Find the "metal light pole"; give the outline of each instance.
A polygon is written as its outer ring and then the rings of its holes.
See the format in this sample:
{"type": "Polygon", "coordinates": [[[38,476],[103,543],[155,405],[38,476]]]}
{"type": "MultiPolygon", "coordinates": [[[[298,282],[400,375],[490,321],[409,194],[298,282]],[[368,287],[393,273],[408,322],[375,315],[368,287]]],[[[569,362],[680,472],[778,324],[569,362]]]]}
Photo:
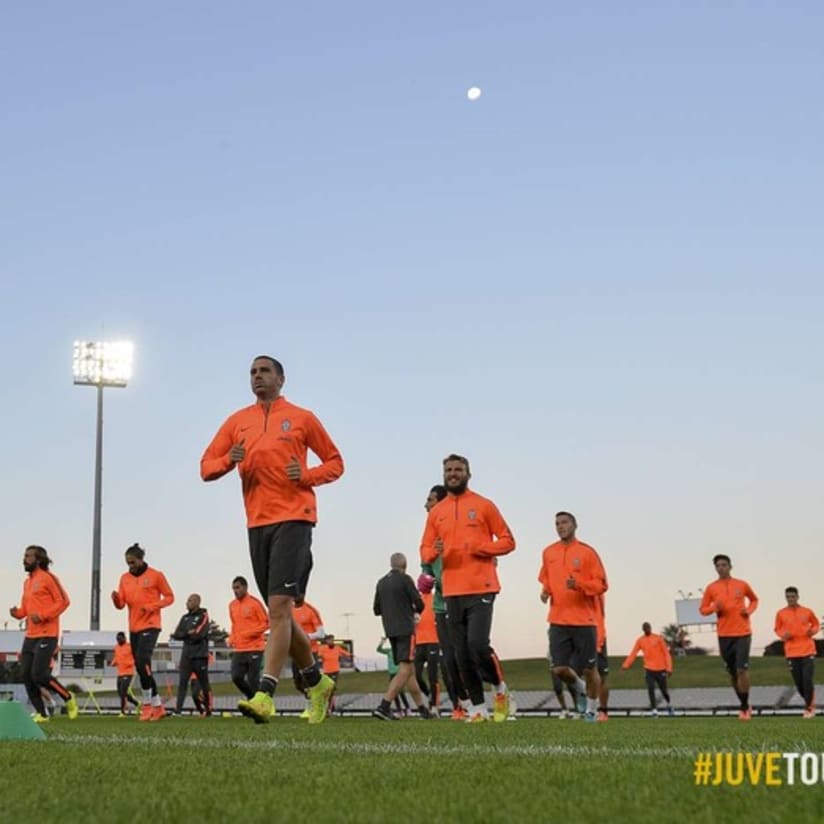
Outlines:
{"type": "Polygon", "coordinates": [[[74,345],[73,366],[74,384],[96,386],[97,392],[95,470],[92,550],[92,565],[90,611],[90,631],[100,630],[100,589],[102,494],[103,400],[103,387],[125,387],[132,373],[133,344],[129,342],[98,342],[76,341],[74,345]]]}

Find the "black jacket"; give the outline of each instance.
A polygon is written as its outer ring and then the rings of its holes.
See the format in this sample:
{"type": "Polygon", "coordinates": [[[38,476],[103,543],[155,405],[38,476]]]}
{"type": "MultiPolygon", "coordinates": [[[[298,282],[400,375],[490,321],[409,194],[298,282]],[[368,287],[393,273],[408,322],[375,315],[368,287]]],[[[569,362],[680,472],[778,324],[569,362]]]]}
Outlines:
{"type": "Polygon", "coordinates": [[[415,628],[414,614],[423,612],[424,604],[412,578],[399,570],[391,570],[377,582],[373,608],[374,614],[382,617],[385,635],[389,637],[409,636],[414,634],[415,628]]]}
{"type": "Polygon", "coordinates": [[[203,608],[199,608],[191,612],[184,614],[171,637],[183,641],[183,654],[189,658],[208,657],[208,634],[210,622],[207,610],[203,608]]]}

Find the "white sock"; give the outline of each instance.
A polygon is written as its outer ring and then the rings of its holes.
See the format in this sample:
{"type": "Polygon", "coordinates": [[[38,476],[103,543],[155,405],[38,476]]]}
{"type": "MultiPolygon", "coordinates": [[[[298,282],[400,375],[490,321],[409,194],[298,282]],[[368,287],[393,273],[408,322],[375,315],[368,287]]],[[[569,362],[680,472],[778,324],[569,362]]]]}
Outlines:
{"type": "Polygon", "coordinates": [[[496,688],[497,693],[501,694],[505,694],[509,691],[505,681],[501,681],[496,688]]]}
{"type": "Polygon", "coordinates": [[[488,712],[486,704],[476,705],[472,704],[471,707],[470,714],[473,715],[480,714],[484,717],[488,717],[488,712]]]}
{"type": "Polygon", "coordinates": [[[151,701],[153,707],[160,707],[161,705],[161,700],[159,694],[157,695],[152,696],[151,701]]]}
{"type": "Polygon", "coordinates": [[[146,689],[142,689],[142,704],[150,704],[152,697],[150,688],[146,689]]]}
{"type": "Polygon", "coordinates": [[[586,711],[589,713],[595,714],[597,710],[597,705],[598,703],[596,698],[591,698],[587,697],[586,711]]]}
{"type": "Polygon", "coordinates": [[[577,677],[577,679],[574,686],[579,694],[586,694],[586,686],[585,682],[581,677],[577,677]]]}
{"type": "Polygon", "coordinates": [[[470,712],[472,709],[472,705],[470,699],[461,699],[460,702],[461,707],[467,712],[470,712]]]}

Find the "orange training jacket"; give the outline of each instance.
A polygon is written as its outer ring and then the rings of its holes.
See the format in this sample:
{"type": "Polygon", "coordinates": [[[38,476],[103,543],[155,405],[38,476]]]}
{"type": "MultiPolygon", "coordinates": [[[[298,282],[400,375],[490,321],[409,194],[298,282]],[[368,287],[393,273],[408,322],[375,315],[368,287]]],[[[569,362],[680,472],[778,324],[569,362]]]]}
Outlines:
{"type": "Polygon", "coordinates": [[[320,643],[323,627],[323,620],[318,610],[308,602],[304,600],[302,604],[293,608],[293,617],[296,622],[304,631],[309,638],[311,646],[312,652],[316,654],[320,643]]]}
{"type": "Polygon", "coordinates": [[[637,658],[639,652],[643,652],[643,666],[647,670],[658,672],[662,671],[672,673],[672,661],[669,649],[665,641],[661,635],[652,633],[648,635],[642,634],[636,641],[630,653],[622,664],[622,669],[629,669],[637,658]]]}
{"type": "Polygon", "coordinates": [[[226,642],[238,652],[258,652],[263,650],[266,644],[265,633],[269,628],[270,624],[268,612],[261,601],[248,593],[242,599],[235,598],[229,603],[230,627],[230,634],[226,642]]]}
{"type": "Polygon", "coordinates": [[[417,645],[430,644],[438,644],[438,638],[433,607],[434,592],[421,593],[421,598],[424,603],[424,609],[419,615],[419,620],[415,628],[415,639],[417,645]]]}
{"type": "Polygon", "coordinates": [[[340,662],[341,657],[351,659],[352,657],[344,647],[337,645],[331,647],[327,644],[321,644],[319,648],[318,653],[322,663],[323,672],[328,675],[340,672],[341,667],[340,662]]]}
{"type": "Polygon", "coordinates": [[[135,663],[130,643],[127,642],[121,645],[116,643],[114,648],[112,666],[116,667],[118,677],[132,675],[135,673],[135,663]]]}
{"type": "Polygon", "coordinates": [[[757,608],[759,600],[746,581],[730,577],[726,579],[719,579],[709,584],[705,589],[699,610],[702,615],[717,614],[717,633],[719,637],[741,637],[751,634],[750,616],[757,608]],[[747,612],[746,616],[742,615],[742,611],[747,612]]]}
{"type": "Polygon", "coordinates": [[[60,637],[59,617],[70,605],[69,598],[56,576],[50,572],[37,567],[24,582],[21,605],[13,609],[13,617],[17,619],[27,618],[26,637],[31,638],[60,637]],[[41,623],[34,623],[30,617],[35,614],[39,616],[41,623]]]}
{"type": "Polygon", "coordinates": [[[161,619],[160,610],[174,604],[174,595],[163,573],[147,565],[142,575],[134,576],[128,571],[121,576],[118,590],[114,593],[113,602],[117,609],[122,609],[127,605],[129,610],[129,632],[138,632],[149,629],[161,629],[161,619]]]}
{"type": "Polygon", "coordinates": [[[232,446],[243,441],[246,452],[244,460],[237,464],[241,479],[248,528],[294,520],[315,523],[317,519],[316,498],[313,487],[332,482],[343,474],[344,466],[340,452],[314,414],[292,404],[282,396],[271,402],[268,413],[265,404],[259,402],[236,412],[224,422],[201,458],[201,476],[204,481],[216,480],[236,467],[228,456],[232,446]],[[292,481],[287,477],[286,466],[296,457],[302,469],[301,481],[292,481]],[[321,459],[320,465],[309,468],[306,463],[309,449],[321,459]]]}
{"type": "Polygon", "coordinates": [[[468,489],[461,495],[450,494],[433,507],[428,514],[420,548],[422,563],[431,564],[439,557],[434,545],[439,537],[444,545],[442,556],[442,590],[445,597],[472,594],[496,593],[501,591],[496,569],[498,556],[505,555],[515,550],[515,541],[507,524],[493,502],[468,489]]]}
{"type": "Polygon", "coordinates": [[[799,604],[794,607],[787,606],[776,613],[774,631],[784,642],[784,653],[787,658],[803,657],[816,655],[816,646],[813,636],[817,634],[820,628],[818,616],[810,609],[799,604]],[[787,641],[783,637],[785,633],[789,633],[791,637],[787,641]]]}
{"type": "Polygon", "coordinates": [[[575,539],[569,543],[559,541],[545,548],[542,555],[542,565],[539,571],[538,579],[549,598],[548,622],[554,625],[579,626],[598,626],[598,605],[595,598],[608,590],[606,574],[598,553],[589,545],[575,539]],[[571,577],[576,581],[576,589],[568,589],[566,581],[571,577]]]}

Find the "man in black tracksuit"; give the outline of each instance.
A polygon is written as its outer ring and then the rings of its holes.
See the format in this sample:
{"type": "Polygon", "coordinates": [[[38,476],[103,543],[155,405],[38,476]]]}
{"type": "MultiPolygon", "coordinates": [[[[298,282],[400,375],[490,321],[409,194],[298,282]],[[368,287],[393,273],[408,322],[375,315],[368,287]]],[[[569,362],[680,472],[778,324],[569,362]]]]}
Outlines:
{"type": "Polygon", "coordinates": [[[421,717],[427,718],[431,716],[416,679],[414,669],[415,625],[419,615],[424,610],[424,604],[411,577],[406,574],[406,557],[401,553],[394,553],[390,559],[390,571],[377,582],[374,603],[374,614],[382,617],[385,635],[389,640],[395,662],[399,667],[398,672],[393,678],[378,708],[373,711],[373,716],[382,720],[396,720],[391,711],[391,703],[404,688],[412,695],[421,717]]]}
{"type": "Polygon", "coordinates": [[[199,683],[205,706],[204,715],[211,716],[212,700],[208,674],[208,634],[210,622],[207,610],[201,607],[201,597],[197,594],[191,594],[188,598],[186,604],[188,611],[181,619],[171,638],[183,641],[183,648],[179,668],[180,675],[176,711],[181,713],[186,696],[188,684],[193,673],[199,683]]]}

